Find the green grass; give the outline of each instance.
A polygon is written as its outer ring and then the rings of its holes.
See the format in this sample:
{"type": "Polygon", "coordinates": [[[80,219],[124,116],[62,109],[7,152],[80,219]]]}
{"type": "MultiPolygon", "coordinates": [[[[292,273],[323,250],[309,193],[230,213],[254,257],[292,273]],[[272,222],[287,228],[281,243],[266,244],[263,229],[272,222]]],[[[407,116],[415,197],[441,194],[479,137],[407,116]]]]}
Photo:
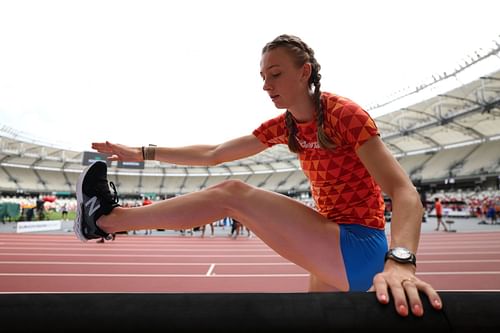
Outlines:
{"type": "MultiPolygon", "coordinates": [[[[46,212],[46,219],[49,220],[62,220],[62,213],[60,212],[48,211],[50,212],[46,212]]],[[[74,220],[76,215],[76,212],[68,212],[67,220],[74,220]]]]}
{"type": "MultiPolygon", "coordinates": [[[[62,220],[62,213],[60,212],[50,211],[46,211],[45,214],[44,220],[62,220]]],[[[10,219],[11,222],[18,221],[22,221],[26,220],[26,217],[20,215],[18,216],[10,219]]],[[[68,214],[67,219],[70,220],[74,220],[76,215],[76,212],[71,212],[71,210],[68,214]]],[[[33,221],[39,221],[38,216],[35,215],[32,220],[33,221]]],[[[5,220],[6,223],[9,220],[5,220]]]]}

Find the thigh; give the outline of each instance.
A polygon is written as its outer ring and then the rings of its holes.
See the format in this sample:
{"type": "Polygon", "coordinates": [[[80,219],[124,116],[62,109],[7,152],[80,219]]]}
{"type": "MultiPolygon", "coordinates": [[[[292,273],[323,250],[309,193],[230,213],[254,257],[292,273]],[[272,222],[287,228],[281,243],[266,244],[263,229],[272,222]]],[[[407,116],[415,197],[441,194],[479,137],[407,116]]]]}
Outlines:
{"type": "Polygon", "coordinates": [[[334,286],[328,284],[324,282],[315,275],[314,274],[310,274],[309,279],[309,292],[332,292],[339,291],[339,289],[334,286]]]}
{"type": "Polygon", "coordinates": [[[226,202],[230,208],[230,214],[248,228],[274,250],[285,258],[306,269],[324,282],[341,290],[347,290],[348,286],[343,260],[340,249],[339,234],[339,228],[337,224],[328,219],[312,208],[294,199],[280,194],[239,182],[230,184],[232,188],[227,190],[233,194],[228,197],[226,202]]]}

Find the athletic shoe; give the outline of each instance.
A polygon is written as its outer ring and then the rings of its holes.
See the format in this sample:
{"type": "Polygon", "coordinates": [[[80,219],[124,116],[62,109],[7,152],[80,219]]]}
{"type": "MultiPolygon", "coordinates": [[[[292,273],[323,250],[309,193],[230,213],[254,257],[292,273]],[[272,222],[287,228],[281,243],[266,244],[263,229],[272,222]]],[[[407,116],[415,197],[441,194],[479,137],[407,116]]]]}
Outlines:
{"type": "Polygon", "coordinates": [[[107,164],[103,161],[96,161],[86,168],[80,175],[77,184],[76,194],[77,196],[77,212],[75,220],[74,229],[76,236],[82,241],[86,241],[92,239],[104,238],[108,240],[113,238],[113,235],[105,232],[97,226],[96,221],[103,215],[109,214],[115,207],[120,206],[118,203],[116,188],[112,182],[108,186],[107,173],[107,164]],[[112,195],[109,188],[110,185],[115,193],[112,195]]]}

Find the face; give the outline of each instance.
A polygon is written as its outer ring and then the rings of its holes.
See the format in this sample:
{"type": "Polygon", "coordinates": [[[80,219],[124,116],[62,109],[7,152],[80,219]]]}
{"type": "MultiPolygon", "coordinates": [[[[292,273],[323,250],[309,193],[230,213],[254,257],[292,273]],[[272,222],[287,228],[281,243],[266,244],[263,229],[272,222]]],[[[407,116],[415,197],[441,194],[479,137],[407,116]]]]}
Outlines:
{"type": "Polygon", "coordinates": [[[261,76],[264,82],[263,88],[268,94],[277,108],[282,109],[289,109],[297,103],[298,98],[306,96],[309,88],[308,83],[310,72],[310,64],[298,67],[289,53],[285,48],[280,47],[266,52],[262,55],[261,64],[261,76]]]}

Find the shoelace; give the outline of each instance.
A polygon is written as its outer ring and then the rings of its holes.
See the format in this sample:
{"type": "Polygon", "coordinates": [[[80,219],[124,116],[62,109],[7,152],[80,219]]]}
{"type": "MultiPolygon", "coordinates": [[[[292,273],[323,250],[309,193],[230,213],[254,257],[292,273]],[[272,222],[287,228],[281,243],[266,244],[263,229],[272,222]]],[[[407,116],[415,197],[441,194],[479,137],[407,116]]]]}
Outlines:
{"type": "Polygon", "coordinates": [[[115,185],[111,180],[109,183],[109,184],[113,190],[113,195],[112,199],[113,203],[118,204],[118,196],[117,191],[115,185]]]}
{"type": "Polygon", "coordinates": [[[99,185],[99,186],[96,190],[101,194],[108,203],[114,204],[118,204],[118,196],[115,184],[111,181],[110,180],[109,185],[108,187],[108,183],[106,180],[102,180],[99,185]],[[110,189],[109,191],[109,187],[110,185],[114,193],[112,195],[110,189]]]}

